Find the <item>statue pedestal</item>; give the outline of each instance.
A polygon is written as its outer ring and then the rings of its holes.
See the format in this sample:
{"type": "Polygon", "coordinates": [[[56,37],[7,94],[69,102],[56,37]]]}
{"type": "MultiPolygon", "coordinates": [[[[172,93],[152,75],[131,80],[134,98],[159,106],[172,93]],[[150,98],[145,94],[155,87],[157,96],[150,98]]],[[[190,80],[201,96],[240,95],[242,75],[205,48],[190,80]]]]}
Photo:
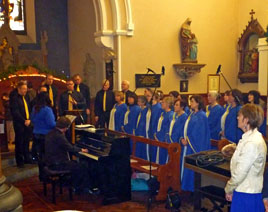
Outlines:
{"type": "Polygon", "coordinates": [[[203,68],[206,64],[189,63],[181,63],[179,64],[173,64],[173,66],[175,70],[180,77],[184,79],[187,79],[193,76],[197,73],[199,73],[201,72],[201,68],[203,68]]]}
{"type": "Polygon", "coordinates": [[[3,212],[21,212],[23,211],[22,204],[23,200],[21,192],[18,189],[11,185],[8,185],[4,183],[6,179],[3,175],[2,172],[2,168],[1,153],[0,156],[0,211],[3,212]]]}

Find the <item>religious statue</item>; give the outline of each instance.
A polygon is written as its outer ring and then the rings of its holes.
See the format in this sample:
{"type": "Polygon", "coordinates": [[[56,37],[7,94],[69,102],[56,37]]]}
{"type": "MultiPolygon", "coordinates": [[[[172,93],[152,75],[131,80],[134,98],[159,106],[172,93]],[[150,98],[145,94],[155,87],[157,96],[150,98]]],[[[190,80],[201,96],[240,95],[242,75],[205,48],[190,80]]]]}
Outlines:
{"type": "Polygon", "coordinates": [[[182,60],[183,64],[184,62],[197,63],[197,44],[198,42],[196,36],[191,32],[191,28],[190,26],[191,22],[192,22],[190,18],[187,18],[185,22],[182,24],[179,37],[180,37],[181,50],[182,60]]]}
{"type": "Polygon", "coordinates": [[[4,37],[0,46],[0,71],[2,71],[7,70],[9,66],[14,65],[14,52],[12,47],[10,46],[6,37],[4,37]]]}

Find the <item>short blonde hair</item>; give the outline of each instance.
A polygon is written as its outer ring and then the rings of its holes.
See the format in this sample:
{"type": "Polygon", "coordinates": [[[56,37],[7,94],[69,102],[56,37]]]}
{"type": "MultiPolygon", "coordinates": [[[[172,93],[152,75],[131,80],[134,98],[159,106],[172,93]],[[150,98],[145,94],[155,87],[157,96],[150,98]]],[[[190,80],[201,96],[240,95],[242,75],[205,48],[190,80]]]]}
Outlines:
{"type": "Polygon", "coordinates": [[[256,129],[254,128],[260,127],[263,122],[264,118],[264,112],[262,108],[258,105],[254,104],[246,104],[244,105],[243,105],[239,112],[239,114],[242,114],[244,118],[246,118],[248,119],[248,123],[251,129],[256,129]]]}
{"type": "Polygon", "coordinates": [[[119,96],[121,101],[125,100],[124,99],[124,95],[122,91],[114,91],[114,95],[117,96],[119,96]]]}
{"type": "Polygon", "coordinates": [[[165,97],[163,100],[163,102],[167,103],[169,108],[171,109],[174,104],[174,99],[171,97],[165,97]]]}

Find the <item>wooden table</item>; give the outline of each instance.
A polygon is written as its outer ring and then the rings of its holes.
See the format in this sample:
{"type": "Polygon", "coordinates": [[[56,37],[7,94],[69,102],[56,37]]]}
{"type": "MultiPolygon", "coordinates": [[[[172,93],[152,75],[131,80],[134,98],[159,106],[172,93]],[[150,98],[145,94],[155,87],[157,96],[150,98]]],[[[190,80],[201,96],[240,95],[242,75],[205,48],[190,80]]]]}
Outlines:
{"type": "Polygon", "coordinates": [[[199,167],[196,163],[196,158],[200,155],[205,154],[209,154],[213,152],[215,152],[215,150],[209,150],[211,151],[206,151],[186,156],[185,159],[185,168],[192,169],[195,173],[195,182],[194,203],[194,211],[200,211],[201,205],[201,196],[197,189],[201,187],[201,175],[205,175],[216,179],[221,181],[226,182],[230,179],[230,162],[227,158],[223,163],[216,165],[211,165],[207,167],[199,167]]]}

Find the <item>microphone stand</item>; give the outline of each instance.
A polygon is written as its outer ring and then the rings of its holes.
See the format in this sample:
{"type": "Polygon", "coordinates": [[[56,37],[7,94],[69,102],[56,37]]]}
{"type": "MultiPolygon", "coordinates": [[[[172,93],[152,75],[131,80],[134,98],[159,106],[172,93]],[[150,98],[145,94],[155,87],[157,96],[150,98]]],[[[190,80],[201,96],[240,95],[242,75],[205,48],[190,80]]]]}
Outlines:
{"type": "MultiPolygon", "coordinates": [[[[79,110],[78,106],[74,104],[72,104],[76,106],[75,107],[77,110],[79,116],[82,122],[80,125],[85,124],[84,117],[83,119],[82,115],[79,110]]],[[[69,93],[67,94],[71,97],[72,101],[75,101],[76,102],[71,93],[69,93]]]]}

